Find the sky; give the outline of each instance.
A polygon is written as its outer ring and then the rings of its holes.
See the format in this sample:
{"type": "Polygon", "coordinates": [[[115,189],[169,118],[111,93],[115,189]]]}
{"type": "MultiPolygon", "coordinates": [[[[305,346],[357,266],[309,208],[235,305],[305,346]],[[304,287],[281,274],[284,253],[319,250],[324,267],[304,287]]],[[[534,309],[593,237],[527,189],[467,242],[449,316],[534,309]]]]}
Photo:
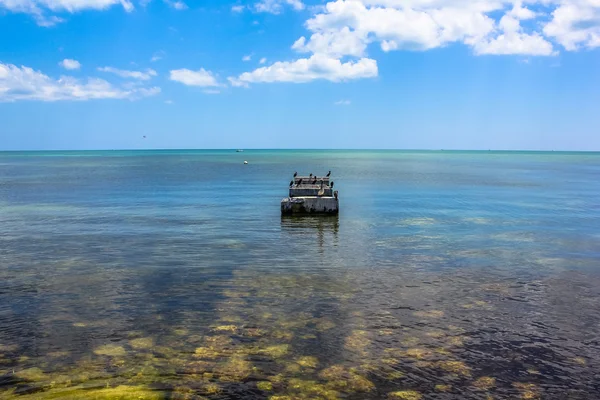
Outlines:
{"type": "Polygon", "coordinates": [[[600,150],[600,0],[256,0],[0,0],[0,150],[152,149],[163,148],[303,148],[573,150],[600,150]]]}

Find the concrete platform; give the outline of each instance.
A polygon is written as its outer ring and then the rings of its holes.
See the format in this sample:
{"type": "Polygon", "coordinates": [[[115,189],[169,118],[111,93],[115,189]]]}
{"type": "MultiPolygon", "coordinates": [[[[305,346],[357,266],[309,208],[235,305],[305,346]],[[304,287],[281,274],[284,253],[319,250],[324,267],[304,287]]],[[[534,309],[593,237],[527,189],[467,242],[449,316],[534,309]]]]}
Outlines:
{"type": "Polygon", "coordinates": [[[302,197],[292,197],[284,198],[281,202],[281,211],[283,215],[296,214],[339,214],[339,201],[336,197],[322,196],[324,197],[314,196],[304,196],[302,197]]]}

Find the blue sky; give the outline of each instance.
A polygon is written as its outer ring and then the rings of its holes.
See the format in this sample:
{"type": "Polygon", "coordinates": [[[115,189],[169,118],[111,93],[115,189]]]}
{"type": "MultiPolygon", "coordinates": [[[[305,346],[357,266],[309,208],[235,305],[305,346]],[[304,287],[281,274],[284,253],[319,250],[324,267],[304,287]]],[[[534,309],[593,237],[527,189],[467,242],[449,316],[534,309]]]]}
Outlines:
{"type": "Polygon", "coordinates": [[[0,0],[0,150],[37,149],[213,148],[368,148],[600,150],[600,4],[595,0],[372,0],[337,0],[329,2],[290,0],[219,1],[157,0],[0,0]]]}

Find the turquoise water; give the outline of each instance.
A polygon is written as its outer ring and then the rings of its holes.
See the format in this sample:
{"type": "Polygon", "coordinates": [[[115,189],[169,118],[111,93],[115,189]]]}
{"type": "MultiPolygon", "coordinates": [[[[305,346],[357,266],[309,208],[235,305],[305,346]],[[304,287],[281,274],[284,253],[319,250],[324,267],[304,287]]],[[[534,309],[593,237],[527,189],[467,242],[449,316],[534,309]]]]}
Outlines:
{"type": "Polygon", "coordinates": [[[13,152],[0,154],[0,398],[203,398],[226,399],[249,398],[445,399],[458,398],[595,398],[600,388],[597,378],[600,362],[600,153],[357,151],[172,151],[52,152],[13,152]],[[279,205],[294,171],[323,175],[330,169],[340,196],[340,217],[281,218],[279,205]]]}

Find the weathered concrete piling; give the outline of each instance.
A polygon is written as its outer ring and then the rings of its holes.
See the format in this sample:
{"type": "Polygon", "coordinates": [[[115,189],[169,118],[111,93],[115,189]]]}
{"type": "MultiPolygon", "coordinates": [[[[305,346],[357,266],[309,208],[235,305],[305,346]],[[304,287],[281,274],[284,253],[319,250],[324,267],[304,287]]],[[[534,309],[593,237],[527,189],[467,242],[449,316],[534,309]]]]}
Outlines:
{"type": "Polygon", "coordinates": [[[323,177],[311,176],[295,176],[289,187],[289,197],[285,198],[281,201],[281,211],[283,215],[296,214],[338,214],[339,208],[338,192],[333,190],[333,183],[328,176],[323,177]]]}

